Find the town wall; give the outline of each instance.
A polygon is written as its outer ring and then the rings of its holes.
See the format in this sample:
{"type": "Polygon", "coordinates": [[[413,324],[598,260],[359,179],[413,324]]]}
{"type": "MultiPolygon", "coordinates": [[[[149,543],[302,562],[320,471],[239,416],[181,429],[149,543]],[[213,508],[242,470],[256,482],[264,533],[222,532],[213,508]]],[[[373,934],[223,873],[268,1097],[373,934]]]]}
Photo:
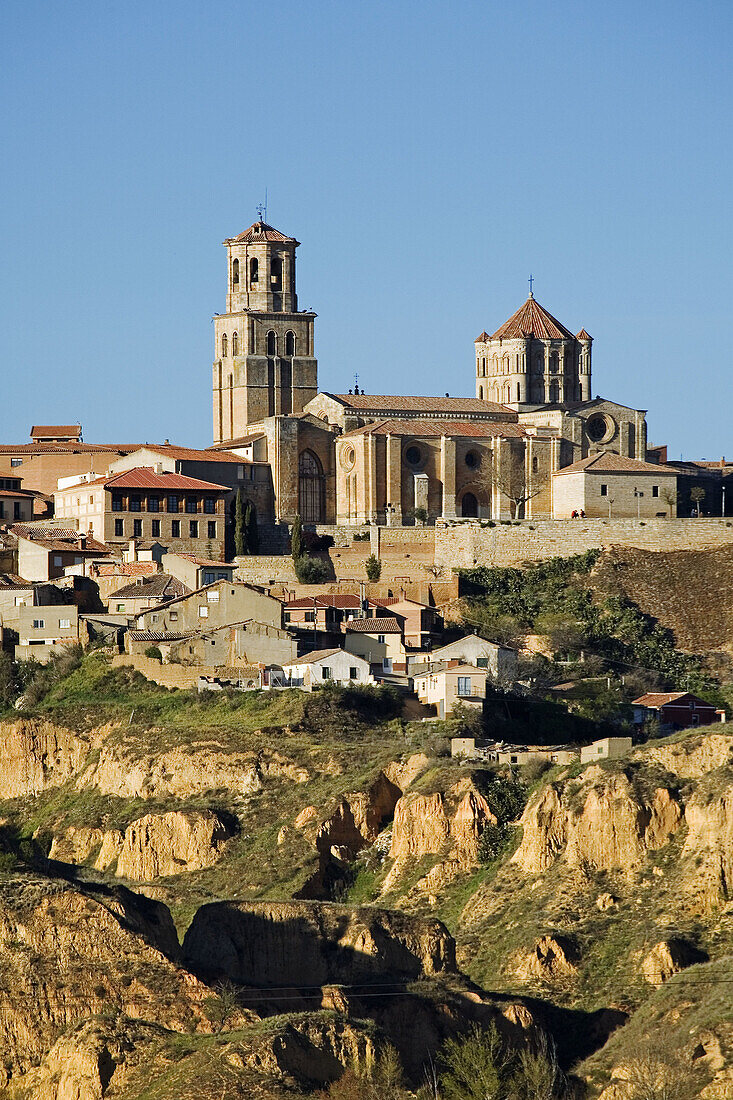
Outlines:
{"type": "MultiPolygon", "coordinates": [[[[704,550],[733,544],[733,520],[712,517],[697,519],[620,519],[544,520],[499,523],[492,527],[477,522],[437,523],[435,527],[368,527],[372,540],[354,542],[352,529],[318,525],[319,534],[332,534],[336,543],[328,554],[318,554],[333,565],[334,577],[320,588],[331,590],[335,581],[352,586],[366,579],[364,562],[372,550],[382,561],[381,583],[396,592],[404,588],[410,597],[426,599],[418,594],[438,582],[450,581],[450,569],[476,565],[513,566],[557,556],[568,557],[594,548],[631,547],[649,551],[704,550]]],[[[261,555],[237,559],[237,578],[247,583],[268,586],[278,583],[293,591],[299,588],[290,555],[261,555]]]]}

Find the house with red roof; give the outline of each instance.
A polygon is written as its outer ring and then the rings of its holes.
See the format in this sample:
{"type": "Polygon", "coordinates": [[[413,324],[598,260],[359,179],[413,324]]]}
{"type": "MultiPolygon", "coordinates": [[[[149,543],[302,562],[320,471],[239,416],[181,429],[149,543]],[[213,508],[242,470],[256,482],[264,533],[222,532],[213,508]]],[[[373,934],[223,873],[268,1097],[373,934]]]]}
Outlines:
{"type": "Polygon", "coordinates": [[[652,719],[657,719],[664,730],[687,729],[692,727],[709,725],[726,719],[725,712],[689,692],[669,692],[667,693],[646,693],[633,701],[634,721],[636,725],[642,726],[652,719]]]}
{"type": "Polygon", "coordinates": [[[68,485],[65,478],[54,495],[55,515],[61,523],[121,551],[132,540],[151,540],[172,551],[197,552],[211,559],[225,559],[225,501],[230,491],[228,486],[172,472],[159,472],[149,467],[137,467],[122,472],[91,479],[83,478],[68,485]]]}

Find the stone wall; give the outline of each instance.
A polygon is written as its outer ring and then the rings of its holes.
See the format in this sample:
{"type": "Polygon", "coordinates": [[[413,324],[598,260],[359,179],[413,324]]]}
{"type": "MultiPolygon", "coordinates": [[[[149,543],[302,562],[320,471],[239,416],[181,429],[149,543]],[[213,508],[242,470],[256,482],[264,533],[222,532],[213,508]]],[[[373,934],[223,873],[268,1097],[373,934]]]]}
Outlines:
{"type": "Polygon", "coordinates": [[[196,687],[200,676],[209,676],[217,674],[217,669],[212,666],[186,666],[175,664],[162,664],[159,660],[139,654],[119,654],[112,658],[112,667],[132,666],[147,679],[167,688],[191,688],[196,687]]]}
{"type": "Polygon", "coordinates": [[[491,528],[474,523],[447,526],[435,525],[435,560],[446,568],[470,567],[474,565],[510,566],[557,556],[566,557],[592,549],[619,546],[658,551],[711,549],[733,543],[733,521],[722,519],[653,519],[638,521],[634,519],[539,520],[509,525],[501,524],[491,528]]]}
{"type": "MultiPolygon", "coordinates": [[[[364,561],[373,550],[382,561],[381,583],[395,590],[403,588],[415,595],[429,583],[449,581],[451,569],[479,565],[510,566],[557,556],[566,557],[592,549],[617,546],[659,551],[708,549],[733,544],[733,521],[720,518],[698,519],[637,519],[530,520],[514,523],[499,523],[492,527],[475,522],[437,523],[435,527],[367,527],[372,541],[349,541],[348,529],[318,526],[319,533],[333,533],[336,543],[328,554],[318,555],[330,560],[334,571],[333,581],[354,584],[366,579],[364,561]]],[[[283,584],[292,590],[297,584],[291,557],[274,555],[238,558],[237,579],[259,585],[283,584]]]]}

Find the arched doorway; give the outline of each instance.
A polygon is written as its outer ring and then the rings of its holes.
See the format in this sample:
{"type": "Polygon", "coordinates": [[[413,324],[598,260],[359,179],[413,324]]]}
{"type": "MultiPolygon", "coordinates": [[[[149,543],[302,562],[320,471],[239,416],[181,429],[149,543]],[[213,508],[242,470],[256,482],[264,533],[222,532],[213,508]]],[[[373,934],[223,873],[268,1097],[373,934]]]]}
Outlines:
{"type": "Polygon", "coordinates": [[[463,518],[476,518],[478,515],[478,502],[476,496],[470,492],[466,492],[463,496],[461,502],[461,514],[463,518]]]}
{"type": "Polygon", "coordinates": [[[325,523],[325,478],[321,462],[313,452],[305,451],[300,454],[298,471],[299,477],[298,500],[299,513],[303,523],[325,523]]]}

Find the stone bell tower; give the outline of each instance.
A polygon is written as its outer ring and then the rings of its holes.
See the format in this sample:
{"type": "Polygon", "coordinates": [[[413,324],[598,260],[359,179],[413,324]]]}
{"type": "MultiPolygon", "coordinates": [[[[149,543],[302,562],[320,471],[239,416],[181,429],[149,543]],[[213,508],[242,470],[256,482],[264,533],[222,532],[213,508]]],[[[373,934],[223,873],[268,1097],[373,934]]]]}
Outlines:
{"type": "Polygon", "coordinates": [[[303,412],[303,406],[317,394],[317,362],[314,351],[314,324],[316,313],[298,311],[296,287],[296,252],[299,242],[259,220],[239,235],[224,241],[227,252],[227,282],[226,313],[214,317],[215,357],[213,367],[213,407],[214,443],[224,442],[244,436],[249,426],[270,416],[303,412]]]}

